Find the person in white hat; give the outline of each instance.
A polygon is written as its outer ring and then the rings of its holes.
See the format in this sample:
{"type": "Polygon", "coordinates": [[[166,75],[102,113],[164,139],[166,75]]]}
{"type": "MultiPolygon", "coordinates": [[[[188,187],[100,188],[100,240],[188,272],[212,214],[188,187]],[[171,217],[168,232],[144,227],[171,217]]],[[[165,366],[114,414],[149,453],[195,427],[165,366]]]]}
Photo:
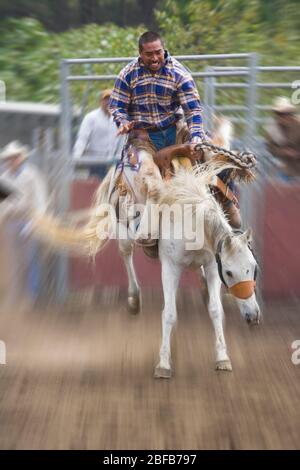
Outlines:
{"type": "Polygon", "coordinates": [[[100,93],[99,108],[88,113],[84,118],[81,124],[73,150],[73,159],[78,160],[85,157],[89,158],[95,161],[99,165],[91,165],[89,173],[90,176],[95,176],[102,180],[111,164],[120,156],[124,139],[117,135],[117,127],[108,109],[108,105],[112,90],[106,89],[100,93]]]}
{"type": "Polygon", "coordinates": [[[283,171],[286,175],[293,176],[300,176],[300,118],[296,115],[297,109],[287,97],[277,97],[274,102],[272,109],[274,116],[271,122],[266,128],[268,144],[268,149],[273,155],[279,159],[283,171]]]}
{"type": "Polygon", "coordinates": [[[13,295],[20,294],[25,291],[30,294],[32,298],[37,296],[38,292],[39,276],[40,267],[37,255],[38,249],[38,243],[34,240],[30,239],[30,219],[29,215],[32,210],[43,213],[47,210],[47,187],[44,178],[38,169],[32,164],[28,162],[28,148],[17,141],[13,141],[4,147],[0,155],[0,162],[6,168],[0,180],[9,190],[6,198],[0,204],[0,224],[4,229],[6,237],[7,247],[10,253],[10,263],[12,268],[13,290],[13,295]]]}
{"type": "Polygon", "coordinates": [[[5,201],[0,204],[0,219],[7,217],[12,218],[16,217],[27,220],[27,213],[32,209],[44,213],[47,207],[47,194],[46,185],[43,177],[39,170],[32,164],[27,162],[28,154],[28,148],[17,141],[13,141],[6,146],[0,154],[0,159],[4,164],[6,168],[1,177],[3,182],[5,182],[16,190],[5,201]]]}

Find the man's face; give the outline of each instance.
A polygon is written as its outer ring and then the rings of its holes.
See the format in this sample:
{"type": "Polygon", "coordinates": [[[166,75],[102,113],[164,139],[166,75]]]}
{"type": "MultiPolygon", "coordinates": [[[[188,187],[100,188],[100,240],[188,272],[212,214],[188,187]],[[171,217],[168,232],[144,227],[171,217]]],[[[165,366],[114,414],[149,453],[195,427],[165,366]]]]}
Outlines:
{"type": "Polygon", "coordinates": [[[106,115],[110,116],[110,113],[108,107],[110,99],[110,96],[106,96],[105,98],[100,99],[100,106],[106,115]]]}
{"type": "Polygon", "coordinates": [[[164,62],[164,49],[162,44],[160,40],[155,41],[150,43],[144,43],[142,52],[140,50],[140,56],[145,66],[153,72],[157,71],[163,66],[164,62]]]}

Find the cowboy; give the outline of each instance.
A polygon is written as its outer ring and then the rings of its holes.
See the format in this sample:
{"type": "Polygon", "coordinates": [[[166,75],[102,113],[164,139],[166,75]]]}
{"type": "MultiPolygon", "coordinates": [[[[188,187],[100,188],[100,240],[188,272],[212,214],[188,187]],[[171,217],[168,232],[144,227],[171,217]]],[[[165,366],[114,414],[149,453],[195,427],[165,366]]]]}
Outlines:
{"type": "MultiPolygon", "coordinates": [[[[159,34],[148,30],[139,39],[139,56],[121,70],[115,83],[109,104],[109,108],[119,129],[119,134],[126,134],[133,130],[140,131],[141,136],[149,138],[158,152],[167,147],[176,144],[176,134],[177,124],[181,117],[182,111],[188,127],[190,147],[190,152],[193,156],[195,144],[209,140],[203,128],[202,107],[196,85],[191,75],[186,68],[182,65],[165,50],[163,42],[159,34]]],[[[231,204],[226,209],[235,226],[240,227],[240,218],[239,211],[231,204]]],[[[143,245],[143,240],[138,237],[138,243],[143,245]]]]}
{"type": "MultiPolygon", "coordinates": [[[[165,50],[163,42],[159,34],[148,30],[139,39],[139,57],[131,62],[121,70],[115,83],[109,104],[109,108],[119,129],[118,135],[127,134],[132,130],[139,131],[140,136],[145,139],[149,139],[157,151],[176,143],[176,124],[180,116],[178,112],[182,109],[189,128],[191,143],[197,143],[206,140],[202,119],[202,108],[198,92],[191,74],[175,59],[165,50]]],[[[149,244],[149,240],[139,236],[141,229],[141,222],[136,241],[139,245],[149,244]]],[[[157,219],[153,226],[153,234],[157,226],[157,219]]]]}
{"type": "Polygon", "coordinates": [[[122,69],[117,79],[110,99],[109,108],[119,129],[119,134],[127,134],[132,128],[146,130],[151,141],[157,150],[176,143],[176,122],[179,117],[177,113],[181,107],[185,116],[189,129],[192,143],[197,143],[206,140],[202,119],[202,108],[198,92],[191,74],[175,59],[164,48],[163,42],[159,34],[148,30],[139,39],[139,57],[122,69]]]}
{"type": "Polygon", "coordinates": [[[4,225],[7,242],[7,247],[10,253],[13,280],[12,287],[14,291],[12,296],[20,295],[26,286],[26,290],[31,296],[31,300],[35,301],[39,293],[40,281],[40,264],[38,256],[38,246],[36,242],[29,237],[30,231],[30,222],[29,222],[31,211],[35,211],[35,213],[44,213],[47,208],[47,192],[46,185],[42,176],[36,167],[27,161],[28,157],[28,148],[17,141],[14,141],[5,146],[0,155],[0,161],[6,168],[0,179],[9,190],[7,196],[4,201],[0,203],[0,217],[1,225],[4,225]]]}
{"type": "Polygon", "coordinates": [[[81,124],[73,151],[73,159],[80,159],[84,156],[93,158],[98,165],[90,168],[89,176],[96,176],[102,180],[106,173],[109,165],[116,156],[121,153],[121,149],[122,139],[117,136],[117,128],[109,111],[108,105],[112,90],[106,89],[100,94],[99,108],[88,113],[84,118],[81,124]]]}
{"type": "Polygon", "coordinates": [[[284,97],[278,97],[275,101],[272,110],[274,114],[274,117],[271,122],[266,128],[268,144],[268,148],[271,153],[280,160],[284,173],[289,176],[300,176],[300,118],[296,114],[297,108],[292,104],[288,98],[284,97]]]}

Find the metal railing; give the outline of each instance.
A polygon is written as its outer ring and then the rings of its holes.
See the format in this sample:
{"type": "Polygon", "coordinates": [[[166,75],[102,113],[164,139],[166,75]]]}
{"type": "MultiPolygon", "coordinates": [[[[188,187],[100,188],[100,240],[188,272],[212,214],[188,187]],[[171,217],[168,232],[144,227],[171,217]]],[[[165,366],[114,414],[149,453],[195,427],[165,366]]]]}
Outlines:
{"type": "MultiPolygon", "coordinates": [[[[293,79],[292,75],[300,72],[300,66],[257,66],[255,75],[256,79],[255,83],[256,95],[254,106],[256,110],[254,117],[257,125],[268,122],[268,117],[262,116],[262,113],[270,113],[272,110],[272,105],[268,104],[262,104],[263,99],[262,94],[262,90],[272,91],[272,95],[278,95],[287,90],[294,90],[300,86],[300,80],[293,79]],[[282,73],[289,74],[289,80],[282,81],[278,81],[277,78],[273,81],[264,81],[265,74],[272,74],[273,80],[276,75],[281,75],[282,73]]],[[[229,117],[234,122],[242,122],[246,120],[241,114],[248,112],[248,107],[244,103],[236,104],[217,104],[216,98],[220,91],[224,93],[224,97],[226,92],[242,89],[248,89],[250,84],[243,82],[226,82],[217,80],[220,72],[236,71],[245,72],[247,68],[243,67],[228,66],[230,67],[222,66],[224,67],[213,67],[212,73],[213,79],[208,79],[208,87],[211,87],[213,90],[209,96],[213,96],[214,100],[209,102],[209,106],[212,108],[212,112],[220,113],[233,113],[229,117]],[[233,114],[240,113],[238,118],[233,114]]]]}

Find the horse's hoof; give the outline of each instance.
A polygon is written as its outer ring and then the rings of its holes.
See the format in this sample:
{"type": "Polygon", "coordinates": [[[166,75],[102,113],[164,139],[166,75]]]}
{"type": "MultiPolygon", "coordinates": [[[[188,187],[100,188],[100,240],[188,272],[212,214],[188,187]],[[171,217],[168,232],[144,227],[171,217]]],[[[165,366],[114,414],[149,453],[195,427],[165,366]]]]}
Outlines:
{"type": "Polygon", "coordinates": [[[232,366],[230,360],[221,360],[216,362],[216,366],[215,368],[216,370],[225,371],[232,371],[232,366]]]}
{"type": "Polygon", "coordinates": [[[151,247],[156,245],[157,243],[157,239],[151,239],[150,236],[147,238],[139,237],[135,239],[135,244],[142,247],[151,247]]]}
{"type": "Polygon", "coordinates": [[[145,255],[153,259],[157,259],[159,257],[158,244],[156,244],[152,246],[143,246],[143,252],[144,250],[145,255]]]}
{"type": "Polygon", "coordinates": [[[128,312],[135,315],[139,313],[140,311],[140,299],[139,297],[135,297],[131,296],[133,297],[128,297],[127,308],[128,312]]]}
{"type": "Polygon", "coordinates": [[[155,369],[154,374],[154,378],[164,378],[168,379],[172,377],[172,373],[171,369],[168,369],[157,366],[155,369]]]}

